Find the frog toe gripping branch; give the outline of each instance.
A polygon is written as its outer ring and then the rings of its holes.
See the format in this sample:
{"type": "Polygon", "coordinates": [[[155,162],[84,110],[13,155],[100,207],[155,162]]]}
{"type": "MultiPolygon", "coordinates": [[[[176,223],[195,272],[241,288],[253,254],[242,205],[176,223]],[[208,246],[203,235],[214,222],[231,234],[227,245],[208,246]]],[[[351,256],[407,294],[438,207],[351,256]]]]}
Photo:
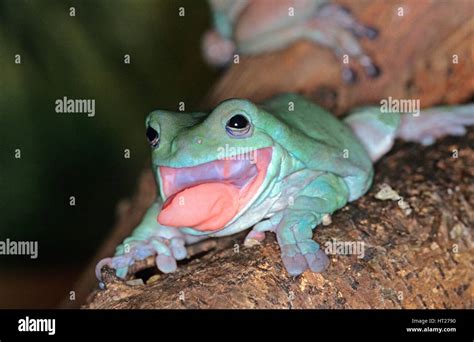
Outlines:
{"type": "Polygon", "coordinates": [[[416,118],[409,114],[381,113],[380,107],[367,107],[357,110],[342,121],[299,95],[285,93],[258,106],[244,99],[233,99],[222,102],[210,114],[173,112],[156,110],[146,118],[146,134],[152,150],[152,167],[159,189],[159,195],[131,236],[118,246],[114,257],[104,259],[97,264],[96,273],[100,280],[103,265],[114,268],[118,277],[126,279],[131,265],[150,256],[155,256],[157,268],[165,273],[176,271],[178,260],[186,258],[186,246],[202,239],[230,235],[251,228],[244,245],[251,246],[265,239],[265,232],[275,232],[280,248],[283,264],[290,275],[296,276],[307,270],[320,273],[329,265],[328,258],[313,239],[313,229],[322,222],[324,217],[363,195],[370,187],[373,175],[373,162],[389,151],[397,137],[416,142],[429,143],[446,134],[461,134],[465,132],[464,126],[474,124],[474,106],[444,107],[423,111],[416,118]]]}
{"type": "Polygon", "coordinates": [[[164,273],[174,272],[177,268],[177,260],[185,259],[187,255],[185,238],[183,233],[176,228],[172,227],[165,227],[158,225],[156,219],[161,206],[158,200],[148,210],[140,225],[134,232],[132,236],[124,240],[124,242],[116,248],[115,257],[102,259],[96,266],[96,275],[100,280],[102,267],[106,265],[116,270],[116,275],[121,278],[125,278],[131,265],[136,261],[143,260],[152,255],[156,256],[155,261],[157,268],[164,273]]]}

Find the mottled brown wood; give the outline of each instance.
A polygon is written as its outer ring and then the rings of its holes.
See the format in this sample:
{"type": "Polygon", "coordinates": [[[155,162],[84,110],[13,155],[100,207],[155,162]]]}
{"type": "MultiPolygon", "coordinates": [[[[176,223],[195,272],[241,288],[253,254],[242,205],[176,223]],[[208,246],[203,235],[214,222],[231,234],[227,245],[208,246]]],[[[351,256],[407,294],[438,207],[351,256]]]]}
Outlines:
{"type": "Polygon", "coordinates": [[[361,40],[364,49],[382,69],[382,75],[376,79],[368,79],[357,64],[352,65],[358,71],[359,81],[354,85],[347,85],[342,82],[341,77],[340,63],[329,49],[304,41],[299,42],[286,49],[253,57],[241,56],[239,64],[232,65],[217,83],[207,100],[207,104],[211,107],[228,97],[240,97],[260,101],[282,92],[297,92],[302,93],[336,113],[343,113],[357,106],[378,102],[384,98],[419,98],[423,108],[430,107],[436,104],[461,103],[474,95],[474,48],[474,2],[470,0],[437,1],[424,0],[350,1],[336,1],[347,6],[361,22],[379,29],[379,36],[373,41],[365,39],[361,40]],[[404,17],[397,16],[398,7],[404,7],[404,17]],[[458,63],[453,65],[453,55],[458,55],[458,63]]]}
{"type": "Polygon", "coordinates": [[[467,138],[446,138],[439,144],[429,147],[399,143],[391,154],[377,165],[377,174],[371,192],[334,215],[332,224],[316,229],[314,238],[321,243],[335,239],[342,241],[363,241],[366,246],[364,259],[356,256],[333,255],[328,270],[321,274],[306,272],[295,279],[287,275],[280,260],[279,249],[273,235],[269,233],[263,245],[247,248],[242,246],[243,234],[231,238],[223,247],[180,266],[177,273],[152,277],[147,285],[131,286],[117,280],[112,273],[105,274],[107,289],[94,292],[85,307],[90,308],[473,308],[474,258],[473,238],[474,216],[474,129],[467,138]],[[402,196],[412,210],[408,217],[395,201],[383,201],[373,198],[382,183],[388,184],[402,196]],[[459,150],[459,158],[451,158],[454,150],[459,150]]]}

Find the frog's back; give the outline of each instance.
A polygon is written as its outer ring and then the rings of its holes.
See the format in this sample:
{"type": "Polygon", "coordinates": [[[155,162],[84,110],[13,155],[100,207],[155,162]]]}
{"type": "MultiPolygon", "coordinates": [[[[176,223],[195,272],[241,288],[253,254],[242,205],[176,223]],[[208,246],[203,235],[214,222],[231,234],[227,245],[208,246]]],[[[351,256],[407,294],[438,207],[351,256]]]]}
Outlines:
{"type": "Polygon", "coordinates": [[[331,172],[342,177],[348,186],[350,193],[349,200],[353,200],[364,194],[371,185],[373,173],[372,163],[365,149],[347,125],[321,107],[296,94],[284,94],[266,101],[261,107],[290,128],[294,137],[300,136],[300,139],[286,139],[280,142],[285,147],[297,158],[306,164],[309,168],[331,172]]]}

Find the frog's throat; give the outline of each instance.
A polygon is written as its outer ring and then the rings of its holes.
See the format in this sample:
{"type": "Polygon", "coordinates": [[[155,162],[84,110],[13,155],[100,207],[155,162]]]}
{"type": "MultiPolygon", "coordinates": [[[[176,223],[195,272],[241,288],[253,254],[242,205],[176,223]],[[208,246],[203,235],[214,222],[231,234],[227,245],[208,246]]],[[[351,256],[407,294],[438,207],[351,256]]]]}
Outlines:
{"type": "Polygon", "coordinates": [[[200,231],[217,231],[222,229],[254,198],[265,179],[272,155],[272,147],[256,149],[251,155],[237,155],[220,160],[213,161],[191,167],[175,168],[162,166],[158,168],[158,173],[161,178],[162,190],[166,200],[158,217],[158,222],[163,225],[177,227],[188,227],[200,231]]]}

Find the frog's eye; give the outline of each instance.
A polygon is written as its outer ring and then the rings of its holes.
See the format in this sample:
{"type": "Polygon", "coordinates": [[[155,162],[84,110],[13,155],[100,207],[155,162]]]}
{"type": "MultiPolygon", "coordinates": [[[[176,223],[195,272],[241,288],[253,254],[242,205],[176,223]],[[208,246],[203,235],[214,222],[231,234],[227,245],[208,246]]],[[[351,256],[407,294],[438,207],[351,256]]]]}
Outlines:
{"type": "Polygon", "coordinates": [[[251,125],[249,121],[244,115],[240,114],[236,114],[229,119],[226,124],[226,130],[228,134],[234,137],[243,137],[248,136],[251,128],[251,125]]]}
{"type": "Polygon", "coordinates": [[[148,125],[146,132],[147,139],[151,147],[154,148],[158,147],[160,142],[160,138],[159,134],[153,127],[149,126],[148,125]]]}

